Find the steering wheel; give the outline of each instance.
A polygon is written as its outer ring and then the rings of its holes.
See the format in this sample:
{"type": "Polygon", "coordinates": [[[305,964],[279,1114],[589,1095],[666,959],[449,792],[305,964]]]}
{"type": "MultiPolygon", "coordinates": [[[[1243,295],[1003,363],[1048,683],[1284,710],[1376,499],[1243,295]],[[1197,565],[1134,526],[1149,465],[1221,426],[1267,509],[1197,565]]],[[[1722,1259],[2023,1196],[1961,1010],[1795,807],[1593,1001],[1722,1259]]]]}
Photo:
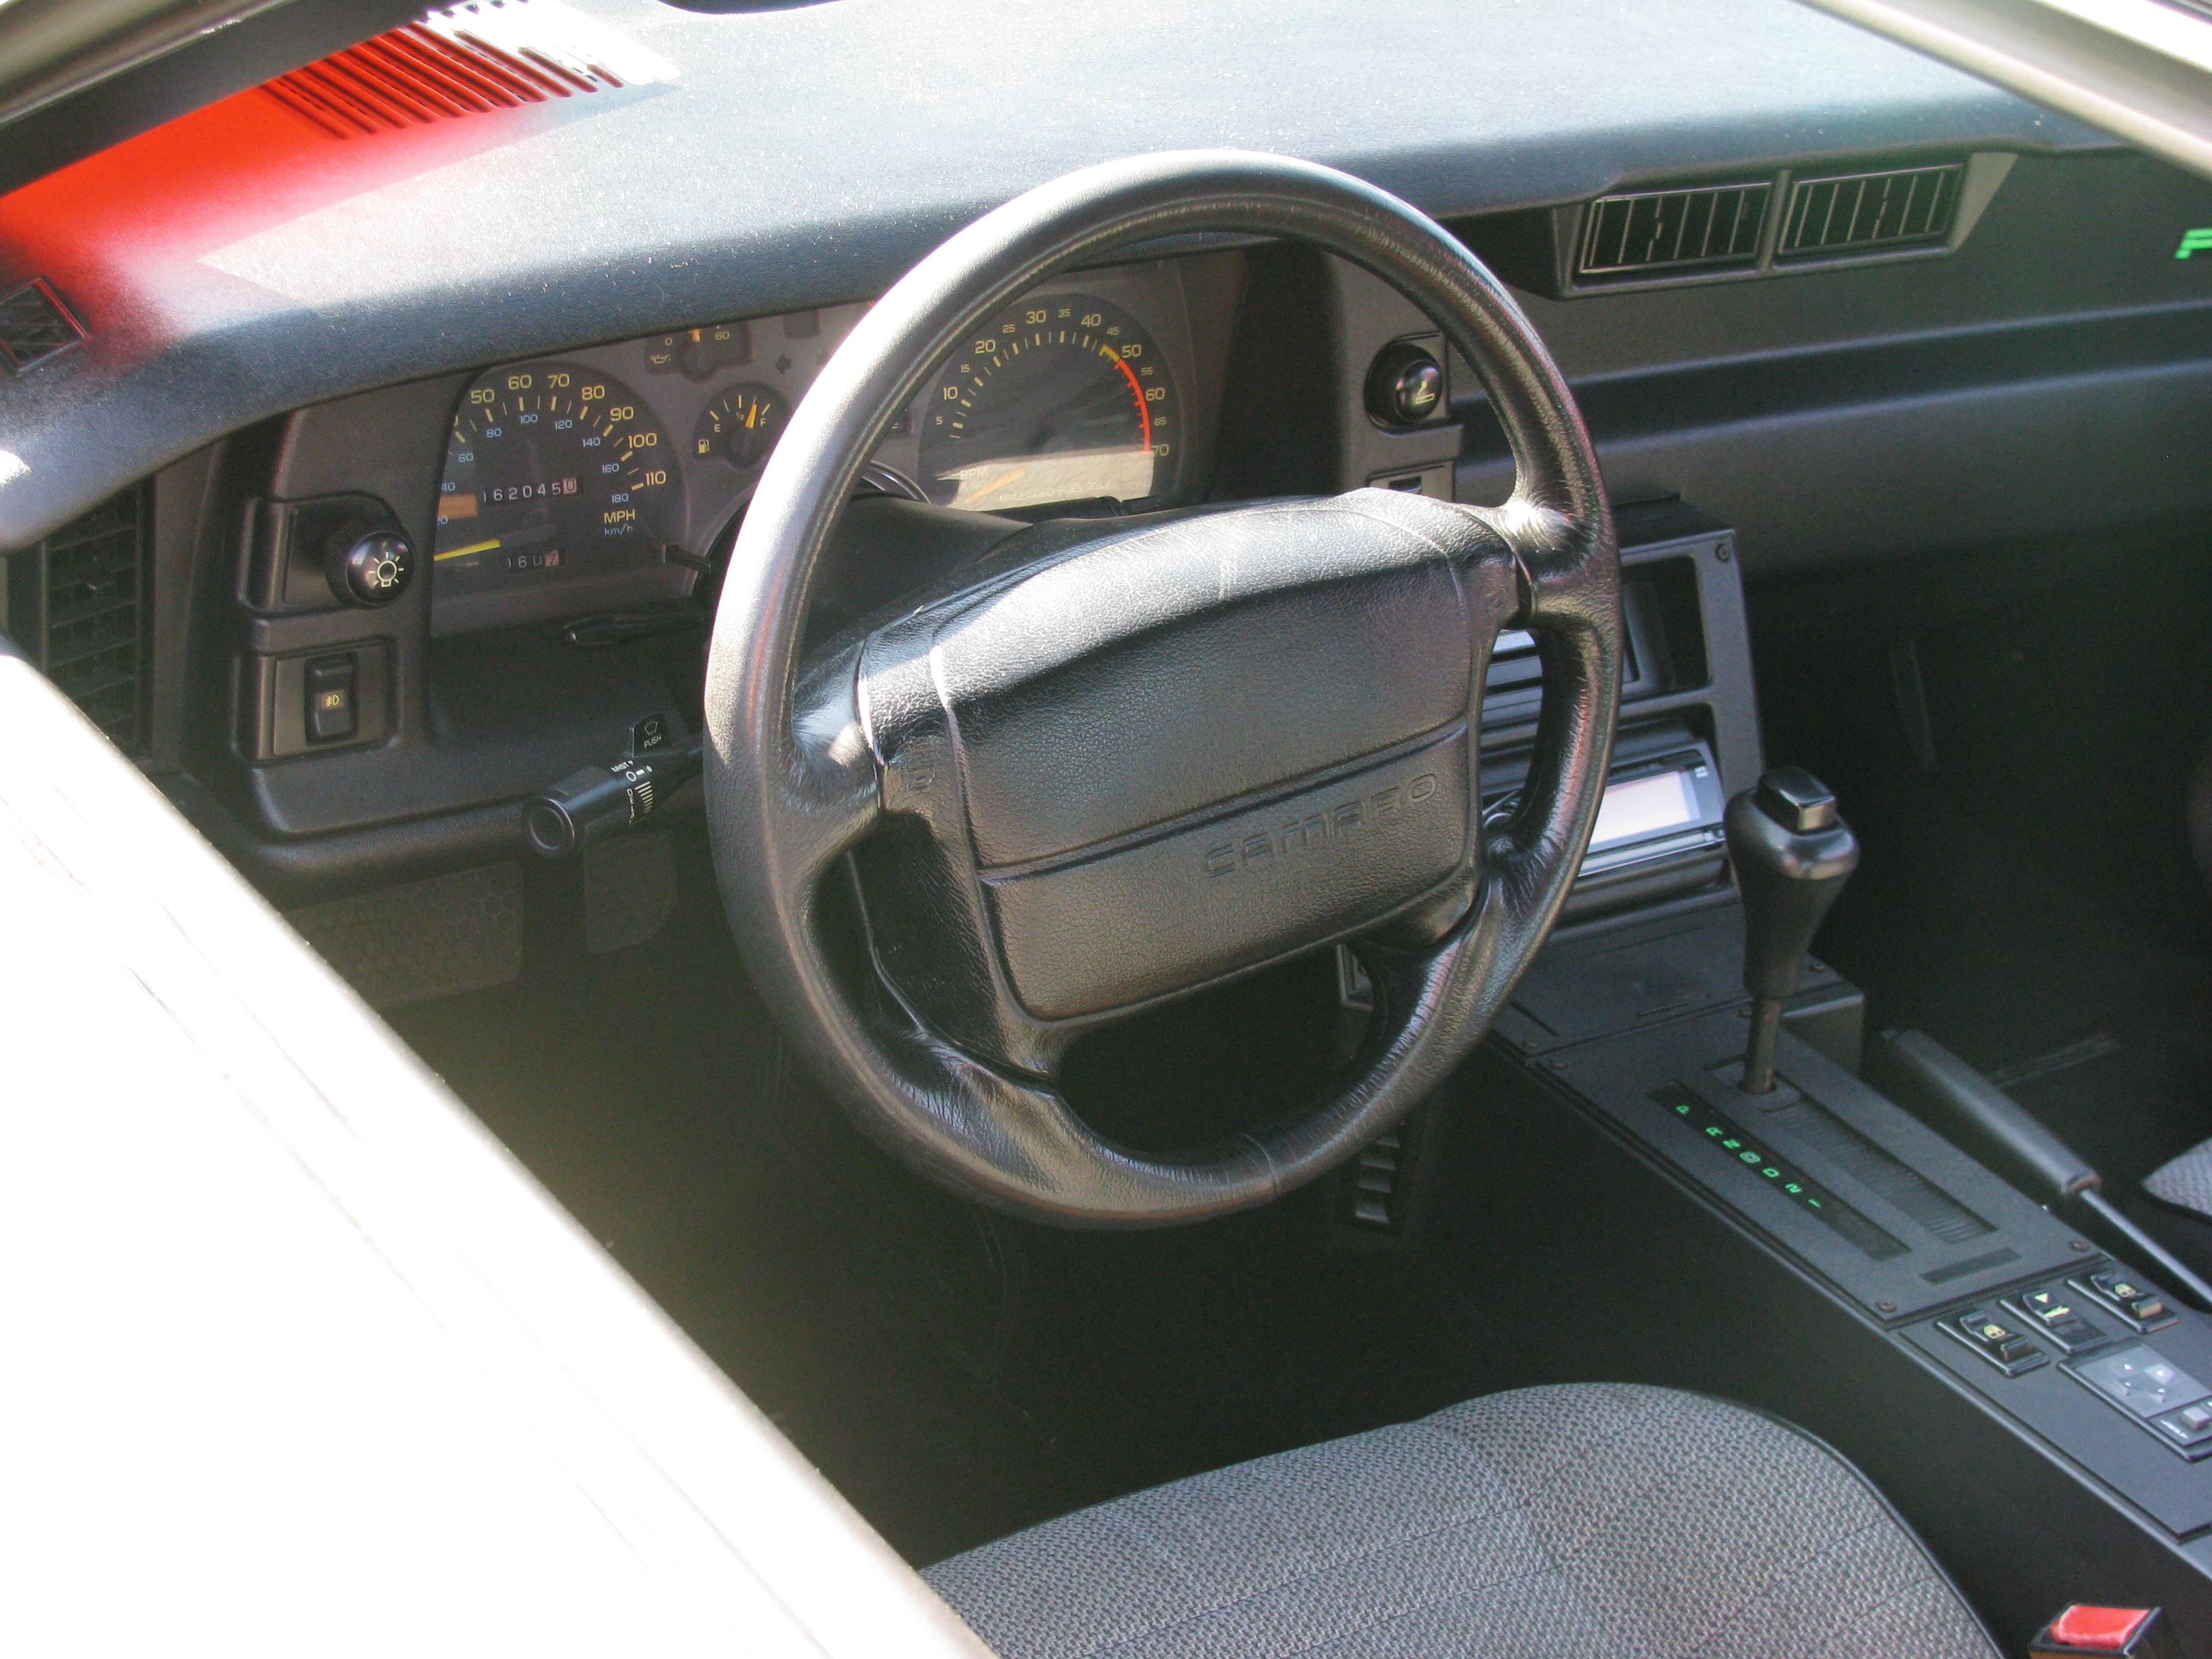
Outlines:
{"type": "Polygon", "coordinates": [[[1214,150],[1156,155],[1080,170],[993,210],[932,252],[864,316],[805,394],[765,470],[728,563],[708,666],[705,769],[710,830],[729,920],[751,976],[790,1039],[863,1127],[926,1175],[1000,1208],[1062,1225],[1140,1226],[1200,1219],[1262,1203],[1324,1173],[1390,1127],[1469,1054],[1547,936],[1577,871],[1600,804],[1618,708],[1622,641],[1617,547],[1595,457],[1563,377],[1506,291],[1460,243],[1409,205],[1343,173],[1267,155],[1214,150]],[[1413,299],[1474,366],[1511,446],[1517,484],[1497,510],[1384,490],[1113,520],[1059,521],[1017,535],[920,601],[802,654],[811,580],[872,451],[958,341],[1040,281],[1124,244],[1209,231],[1304,240],[1362,265],[1413,299]],[[1331,943],[1350,943],[1376,988],[1367,1037],[1340,1076],[1261,1130],[1173,1157],[1117,1146],[1080,1121],[1054,1082],[1072,1042],[1103,1024],[1331,943]],[[1504,627],[1536,635],[1546,684],[1533,768],[1515,817],[1485,834],[1476,763],[1486,661],[1504,627]]]}

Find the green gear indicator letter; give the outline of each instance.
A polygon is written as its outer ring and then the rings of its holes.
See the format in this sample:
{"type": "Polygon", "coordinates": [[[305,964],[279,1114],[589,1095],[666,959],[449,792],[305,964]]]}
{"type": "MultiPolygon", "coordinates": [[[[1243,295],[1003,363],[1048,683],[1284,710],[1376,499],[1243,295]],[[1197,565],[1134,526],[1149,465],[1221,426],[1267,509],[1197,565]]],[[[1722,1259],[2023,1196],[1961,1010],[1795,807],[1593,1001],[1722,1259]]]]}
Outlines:
{"type": "Polygon", "coordinates": [[[2184,230],[2174,257],[2179,259],[2189,259],[2196,253],[2202,252],[2212,252],[2212,227],[2184,230]]]}

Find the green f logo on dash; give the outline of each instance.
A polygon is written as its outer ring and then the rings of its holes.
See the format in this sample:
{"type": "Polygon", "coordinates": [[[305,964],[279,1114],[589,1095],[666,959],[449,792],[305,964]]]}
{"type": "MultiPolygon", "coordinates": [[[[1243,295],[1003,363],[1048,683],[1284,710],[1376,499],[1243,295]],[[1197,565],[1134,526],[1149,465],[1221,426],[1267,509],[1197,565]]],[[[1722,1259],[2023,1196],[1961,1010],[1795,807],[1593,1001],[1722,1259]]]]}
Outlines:
{"type": "Polygon", "coordinates": [[[2184,230],[2174,257],[2179,259],[2190,259],[2193,254],[2201,252],[2212,252],[2212,227],[2184,230]]]}

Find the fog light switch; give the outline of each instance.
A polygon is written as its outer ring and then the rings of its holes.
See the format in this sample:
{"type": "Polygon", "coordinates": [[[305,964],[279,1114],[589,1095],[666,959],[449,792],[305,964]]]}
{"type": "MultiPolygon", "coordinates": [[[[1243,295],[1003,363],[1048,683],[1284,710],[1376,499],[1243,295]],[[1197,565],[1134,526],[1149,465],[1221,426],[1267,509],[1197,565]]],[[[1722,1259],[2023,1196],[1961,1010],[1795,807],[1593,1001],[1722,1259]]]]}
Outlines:
{"type": "Polygon", "coordinates": [[[354,737],[357,728],[357,661],[353,653],[312,659],[305,668],[306,725],[311,742],[332,743],[354,737]]]}

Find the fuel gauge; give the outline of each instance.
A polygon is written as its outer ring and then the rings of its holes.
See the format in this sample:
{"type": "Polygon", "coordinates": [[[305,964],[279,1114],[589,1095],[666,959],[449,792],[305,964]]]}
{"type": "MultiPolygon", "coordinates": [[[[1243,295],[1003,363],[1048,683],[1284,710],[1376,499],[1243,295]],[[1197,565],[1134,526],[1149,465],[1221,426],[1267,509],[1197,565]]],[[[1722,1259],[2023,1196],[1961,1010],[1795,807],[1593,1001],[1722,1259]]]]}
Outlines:
{"type": "Polygon", "coordinates": [[[740,469],[749,470],[763,463],[787,424],[790,410],[782,396],[766,386],[747,382],[716,396],[703,412],[694,436],[694,453],[699,456],[716,455],[740,469]]]}

